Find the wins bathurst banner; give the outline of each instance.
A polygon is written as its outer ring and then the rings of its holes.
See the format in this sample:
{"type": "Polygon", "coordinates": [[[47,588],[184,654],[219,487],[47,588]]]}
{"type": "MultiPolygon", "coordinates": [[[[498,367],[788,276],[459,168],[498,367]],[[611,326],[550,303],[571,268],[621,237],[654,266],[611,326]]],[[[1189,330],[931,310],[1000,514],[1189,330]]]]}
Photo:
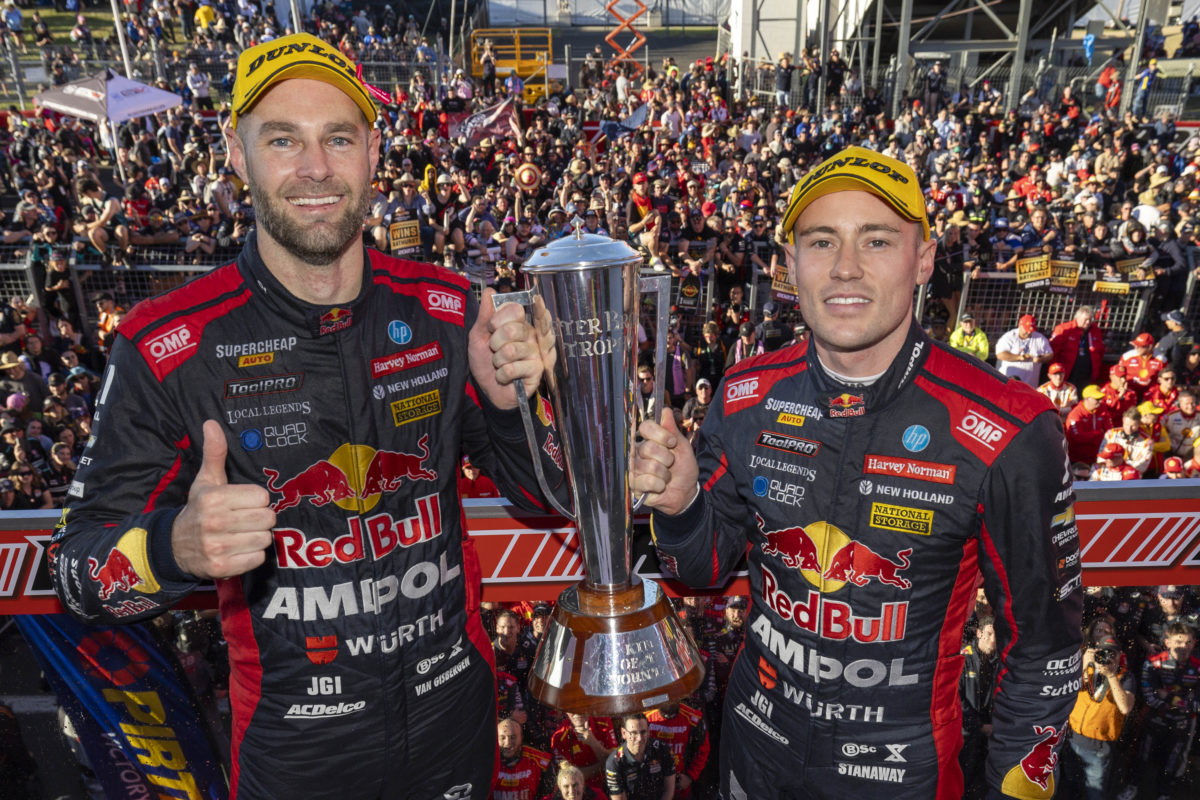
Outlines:
{"type": "MultiPolygon", "coordinates": [[[[1080,533],[1084,584],[1101,586],[1173,584],[1200,584],[1200,480],[1150,480],[1108,483],[1084,482],[1076,483],[1075,523],[1080,533]]],[[[499,500],[465,500],[467,529],[481,558],[484,599],[493,601],[550,600],[583,577],[582,560],[574,527],[559,517],[528,515],[499,500]]],[[[46,571],[45,551],[58,511],[0,514],[0,614],[52,614],[64,611],[54,594],[46,571]]],[[[661,579],[661,570],[649,542],[648,526],[644,517],[639,521],[633,546],[634,571],[645,578],[661,579]]],[[[201,589],[184,602],[188,608],[216,607],[216,591],[201,589]]],[[[744,572],[730,586],[711,593],[749,593],[744,572]]],[[[677,582],[667,580],[667,592],[674,595],[698,593],[677,582]]]]}
{"type": "Polygon", "coordinates": [[[220,800],[229,797],[223,767],[201,725],[188,688],[147,631],[139,626],[109,627],[84,625],[64,614],[16,617],[17,623],[73,725],[89,761],[109,800],[157,797],[220,800]]]}

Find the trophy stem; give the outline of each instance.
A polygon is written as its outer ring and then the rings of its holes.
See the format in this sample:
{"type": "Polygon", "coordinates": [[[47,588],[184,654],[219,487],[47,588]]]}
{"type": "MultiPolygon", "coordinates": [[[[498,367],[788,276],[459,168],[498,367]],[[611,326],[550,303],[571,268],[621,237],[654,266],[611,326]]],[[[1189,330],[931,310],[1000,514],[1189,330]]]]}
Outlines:
{"type": "Polygon", "coordinates": [[[643,603],[644,592],[640,582],[636,584],[627,582],[623,585],[617,585],[611,589],[590,584],[585,580],[578,588],[578,598],[580,611],[587,615],[604,617],[625,615],[640,609],[643,603]]]}

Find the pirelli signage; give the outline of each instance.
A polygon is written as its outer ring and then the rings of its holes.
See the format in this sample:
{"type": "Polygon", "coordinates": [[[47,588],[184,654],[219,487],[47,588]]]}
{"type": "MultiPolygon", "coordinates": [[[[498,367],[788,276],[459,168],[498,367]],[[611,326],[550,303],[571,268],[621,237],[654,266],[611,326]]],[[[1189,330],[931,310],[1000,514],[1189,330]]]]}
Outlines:
{"type": "Polygon", "coordinates": [[[871,507],[869,526],[876,528],[912,534],[930,535],[932,531],[932,524],[935,511],[928,509],[922,509],[876,502],[871,507]]]}
{"type": "Polygon", "coordinates": [[[394,425],[398,427],[425,418],[440,414],[442,410],[439,390],[436,389],[428,392],[398,400],[391,404],[394,425]]]}

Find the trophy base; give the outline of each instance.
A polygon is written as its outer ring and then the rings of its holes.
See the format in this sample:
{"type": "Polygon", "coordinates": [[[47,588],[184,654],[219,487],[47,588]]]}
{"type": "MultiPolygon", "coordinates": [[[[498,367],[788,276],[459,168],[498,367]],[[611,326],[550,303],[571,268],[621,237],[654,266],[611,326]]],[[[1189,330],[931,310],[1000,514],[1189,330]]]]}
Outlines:
{"type": "Polygon", "coordinates": [[[683,699],[699,687],[705,674],[702,659],[658,584],[634,579],[632,585],[610,593],[581,583],[562,592],[528,679],[531,693],[540,702],[568,712],[594,716],[616,716],[651,709],[683,699]]]}

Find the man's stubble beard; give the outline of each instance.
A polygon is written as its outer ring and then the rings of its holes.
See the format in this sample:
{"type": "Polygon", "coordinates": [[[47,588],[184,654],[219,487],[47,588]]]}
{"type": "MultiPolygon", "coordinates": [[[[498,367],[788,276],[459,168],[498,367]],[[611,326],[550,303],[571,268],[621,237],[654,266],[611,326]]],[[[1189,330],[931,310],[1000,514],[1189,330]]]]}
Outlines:
{"type": "Polygon", "coordinates": [[[262,191],[256,181],[250,179],[248,183],[257,222],[269,236],[288,252],[310,266],[329,266],[352,246],[356,238],[361,238],[362,225],[369,208],[369,197],[365,189],[354,193],[352,187],[345,187],[347,202],[346,210],[331,222],[334,228],[326,233],[319,228],[302,226],[287,215],[281,207],[286,200],[279,201],[262,191]]]}

